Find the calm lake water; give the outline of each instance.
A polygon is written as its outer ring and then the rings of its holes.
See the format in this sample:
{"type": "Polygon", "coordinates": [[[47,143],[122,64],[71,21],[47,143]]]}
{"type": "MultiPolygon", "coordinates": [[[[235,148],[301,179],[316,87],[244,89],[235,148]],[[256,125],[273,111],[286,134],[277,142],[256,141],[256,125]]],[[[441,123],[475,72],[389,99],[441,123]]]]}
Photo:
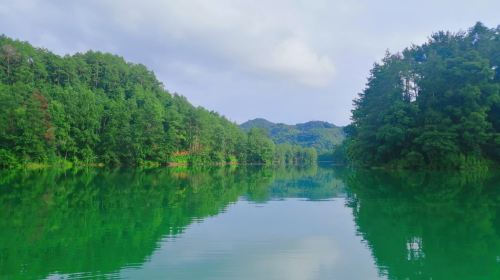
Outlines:
{"type": "Polygon", "coordinates": [[[112,170],[92,169],[88,170],[0,171],[0,279],[288,279],[500,279],[500,172],[466,173],[414,173],[349,170],[331,167],[291,168],[271,169],[233,166],[200,170],[182,169],[112,170]]]}

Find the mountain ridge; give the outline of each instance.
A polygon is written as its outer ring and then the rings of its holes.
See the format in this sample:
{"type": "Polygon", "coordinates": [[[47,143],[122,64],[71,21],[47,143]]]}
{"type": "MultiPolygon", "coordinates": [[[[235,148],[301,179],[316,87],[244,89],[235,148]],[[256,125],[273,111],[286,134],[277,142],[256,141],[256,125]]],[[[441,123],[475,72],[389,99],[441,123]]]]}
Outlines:
{"type": "Polygon", "coordinates": [[[334,124],[324,121],[315,120],[291,125],[282,123],[275,123],[263,118],[256,118],[240,124],[240,127],[247,132],[253,128],[258,128],[266,130],[271,138],[277,143],[282,144],[287,144],[298,145],[304,147],[311,147],[316,149],[319,155],[324,155],[333,153],[336,146],[340,145],[344,139],[343,128],[334,124]]]}

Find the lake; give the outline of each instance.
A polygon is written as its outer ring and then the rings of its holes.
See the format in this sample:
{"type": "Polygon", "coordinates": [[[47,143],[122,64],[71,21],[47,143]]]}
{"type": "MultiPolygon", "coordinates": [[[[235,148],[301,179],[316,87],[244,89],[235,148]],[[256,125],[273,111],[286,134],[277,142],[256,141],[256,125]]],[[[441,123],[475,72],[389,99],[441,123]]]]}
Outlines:
{"type": "Polygon", "coordinates": [[[175,168],[105,170],[101,169],[24,171],[0,170],[0,279],[302,279],[500,279],[500,171],[474,173],[420,172],[390,172],[347,169],[329,166],[316,166],[304,168],[227,167],[199,169],[175,168]]]}

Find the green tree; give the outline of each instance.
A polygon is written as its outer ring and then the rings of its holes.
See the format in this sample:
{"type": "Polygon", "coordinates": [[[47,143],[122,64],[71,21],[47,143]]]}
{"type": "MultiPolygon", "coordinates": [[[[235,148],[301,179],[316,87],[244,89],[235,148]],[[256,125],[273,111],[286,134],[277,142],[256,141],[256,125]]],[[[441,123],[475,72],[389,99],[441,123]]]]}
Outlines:
{"type": "Polygon", "coordinates": [[[500,97],[500,87],[498,71],[499,29],[489,29],[478,23],[467,32],[456,33],[440,32],[432,35],[428,43],[420,46],[413,46],[397,54],[387,53],[382,62],[375,65],[368,80],[367,87],[354,102],[350,135],[346,145],[349,158],[356,164],[401,167],[462,168],[481,165],[490,160],[498,160],[498,101],[500,97]]]}

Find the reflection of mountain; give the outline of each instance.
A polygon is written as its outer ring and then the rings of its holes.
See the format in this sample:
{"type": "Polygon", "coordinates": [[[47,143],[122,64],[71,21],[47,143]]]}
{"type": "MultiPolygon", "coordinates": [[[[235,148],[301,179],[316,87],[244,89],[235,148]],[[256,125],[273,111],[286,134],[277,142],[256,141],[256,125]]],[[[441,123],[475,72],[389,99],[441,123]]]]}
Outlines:
{"type": "MultiPolygon", "coordinates": [[[[306,169],[242,167],[225,167],[204,170],[176,169],[129,170],[107,171],[93,169],[73,172],[51,171],[0,171],[0,279],[41,279],[53,273],[94,277],[117,273],[127,267],[141,267],[149,260],[166,236],[172,237],[205,236],[205,231],[195,234],[197,226],[192,223],[220,213],[241,197],[258,203],[289,198],[319,200],[342,196],[341,200],[317,203],[314,208],[307,202],[290,199],[287,203],[273,202],[264,206],[247,203],[253,207],[266,210],[235,214],[237,209],[245,209],[245,202],[240,203],[218,219],[231,218],[225,237],[233,240],[239,246],[232,256],[236,259],[244,253],[261,258],[264,248],[270,252],[296,250],[309,253],[292,255],[316,260],[317,248],[339,248],[334,237],[320,234],[332,229],[345,235],[354,234],[337,222],[347,219],[352,226],[351,209],[359,235],[366,241],[381,274],[394,279],[500,279],[500,191],[498,187],[499,175],[483,174],[477,176],[437,173],[390,173],[367,171],[334,170],[316,167],[306,169]],[[265,247],[270,229],[279,237],[272,248],[265,247]],[[296,240],[311,240],[302,247],[295,248],[296,240]],[[296,219],[302,216],[301,228],[296,228],[296,219]],[[243,225],[243,231],[230,231],[243,225]],[[258,249],[249,240],[261,245],[258,249]],[[343,208],[345,198],[349,209],[343,208]]],[[[200,267],[213,264],[227,265],[223,260],[214,260],[206,263],[190,261],[183,263],[188,271],[195,262],[200,267]]],[[[162,248],[177,248],[177,253],[186,249],[177,240],[162,248]]],[[[158,250],[157,252],[169,255],[173,261],[177,261],[175,252],[158,250]]],[[[201,242],[224,237],[207,235],[206,239],[189,239],[201,242]]],[[[327,260],[320,265],[326,270],[332,268],[327,260]]],[[[245,268],[246,262],[231,261],[245,268]]],[[[352,247],[346,246],[341,252],[350,252],[352,247]]],[[[349,256],[339,255],[339,259],[346,260],[349,256]]],[[[213,218],[199,225],[209,225],[213,218]]],[[[236,244],[227,243],[229,249],[236,244]]],[[[358,255],[351,253],[351,260],[358,255]]],[[[203,268],[195,273],[204,273],[203,268]]]]}
{"type": "Polygon", "coordinates": [[[344,184],[337,176],[333,169],[328,169],[318,168],[317,170],[313,169],[309,169],[309,173],[305,172],[299,173],[288,170],[276,171],[276,178],[269,189],[269,197],[273,199],[288,198],[304,198],[310,200],[319,200],[342,196],[344,192],[344,184]]]}
{"type": "Polygon", "coordinates": [[[13,275],[22,270],[26,278],[41,278],[52,272],[72,273],[84,271],[112,272],[125,265],[140,264],[152,253],[158,240],[165,234],[177,234],[194,219],[216,214],[230,202],[235,201],[242,194],[243,183],[236,182],[237,176],[226,176],[227,170],[220,169],[215,172],[202,172],[194,174],[182,173],[172,174],[166,170],[156,171],[129,171],[107,172],[89,171],[72,174],[56,173],[16,174],[2,184],[0,200],[1,205],[0,272],[13,275]]]}
{"type": "Polygon", "coordinates": [[[499,208],[500,190],[498,184],[500,178],[486,175],[475,176],[455,174],[421,174],[399,173],[395,175],[381,172],[354,172],[350,174],[343,174],[348,190],[348,204],[352,209],[358,229],[370,248],[381,273],[388,275],[388,279],[500,279],[500,217],[499,208]]]}
{"type": "Polygon", "coordinates": [[[209,170],[195,171],[190,170],[176,171],[169,169],[104,171],[92,170],[73,172],[48,171],[32,172],[4,171],[0,175],[0,278],[40,279],[56,272],[66,274],[86,272],[100,274],[114,272],[125,266],[141,265],[152,253],[163,236],[180,234],[191,222],[222,212],[227,205],[244,195],[253,200],[264,201],[274,197],[306,197],[318,199],[336,193],[324,185],[334,188],[336,184],[322,183],[317,180],[334,180],[334,176],[323,169],[286,169],[277,170],[253,168],[218,168],[209,170]]]}

